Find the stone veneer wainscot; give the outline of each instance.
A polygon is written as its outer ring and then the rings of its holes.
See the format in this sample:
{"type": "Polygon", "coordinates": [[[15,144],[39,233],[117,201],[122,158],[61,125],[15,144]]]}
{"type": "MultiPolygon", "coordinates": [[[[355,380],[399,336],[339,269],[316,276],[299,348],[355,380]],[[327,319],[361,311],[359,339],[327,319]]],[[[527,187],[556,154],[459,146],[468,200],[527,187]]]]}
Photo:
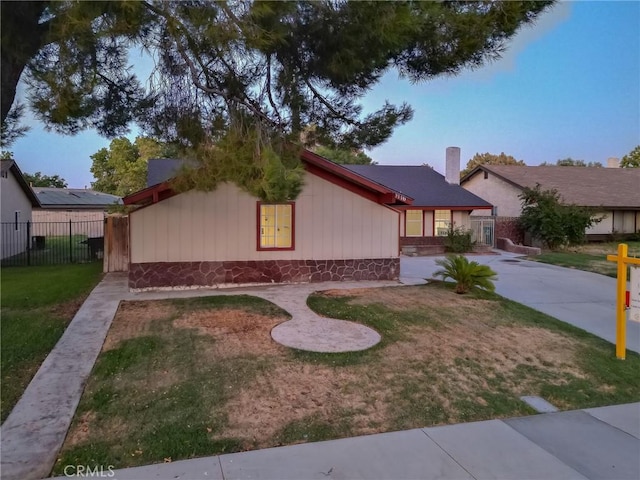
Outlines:
{"type": "Polygon", "coordinates": [[[400,258],[386,258],[381,259],[313,260],[226,261],[131,263],[129,271],[129,288],[136,289],[171,287],[182,287],[215,286],[221,284],[271,283],[298,283],[332,281],[371,280],[398,280],[400,268],[400,258]]]}

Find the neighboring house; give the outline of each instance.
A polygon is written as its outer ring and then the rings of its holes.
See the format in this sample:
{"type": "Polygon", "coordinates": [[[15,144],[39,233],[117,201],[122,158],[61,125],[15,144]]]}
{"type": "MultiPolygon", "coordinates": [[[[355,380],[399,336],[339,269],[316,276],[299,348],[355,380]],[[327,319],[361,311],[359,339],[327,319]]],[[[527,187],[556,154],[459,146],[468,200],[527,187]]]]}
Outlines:
{"type": "Polygon", "coordinates": [[[444,253],[443,241],[451,226],[470,230],[470,214],[473,210],[484,212],[484,215],[491,215],[492,204],[464,189],[459,185],[460,175],[460,148],[450,146],[447,150],[446,177],[427,166],[345,165],[348,169],[395,190],[413,199],[412,205],[396,207],[401,211],[401,221],[399,226],[400,244],[405,253],[423,252],[428,253],[444,253]]]}
{"type": "Polygon", "coordinates": [[[124,204],[141,206],[130,214],[130,245],[129,284],[131,288],[186,287],[209,286],[228,283],[305,282],[333,280],[397,279],[399,274],[399,242],[398,227],[402,213],[397,209],[412,203],[412,198],[305,150],[300,156],[306,171],[304,189],[295,201],[278,203],[263,202],[230,183],[223,183],[211,192],[190,191],[178,195],[167,181],[179,167],[180,162],[151,160],[149,164],[150,185],[146,189],[123,198],[124,204]]]}
{"type": "Polygon", "coordinates": [[[2,160],[0,171],[0,193],[2,233],[1,241],[2,245],[1,250],[2,259],[22,253],[26,250],[30,240],[27,230],[26,223],[32,220],[32,208],[39,207],[39,202],[33,191],[24,178],[16,162],[12,160],[2,160]]]}
{"type": "Polygon", "coordinates": [[[62,232],[68,234],[68,227],[63,226],[71,222],[73,226],[73,234],[87,235],[89,237],[101,237],[103,230],[102,222],[109,208],[123,203],[121,197],[86,189],[43,187],[32,187],[40,203],[41,208],[33,211],[33,227],[34,235],[43,236],[60,235],[62,232]]]}
{"type": "MultiPolygon", "coordinates": [[[[461,180],[461,185],[466,189],[493,204],[498,219],[519,217],[521,212],[521,201],[518,197],[525,187],[533,188],[539,183],[543,189],[556,189],[566,203],[597,209],[603,220],[586,231],[587,238],[593,240],[605,239],[613,233],[628,234],[638,232],[640,228],[640,169],[548,166],[502,166],[484,165],[475,168],[461,180]]],[[[516,240],[503,231],[503,236],[516,240]]]]}

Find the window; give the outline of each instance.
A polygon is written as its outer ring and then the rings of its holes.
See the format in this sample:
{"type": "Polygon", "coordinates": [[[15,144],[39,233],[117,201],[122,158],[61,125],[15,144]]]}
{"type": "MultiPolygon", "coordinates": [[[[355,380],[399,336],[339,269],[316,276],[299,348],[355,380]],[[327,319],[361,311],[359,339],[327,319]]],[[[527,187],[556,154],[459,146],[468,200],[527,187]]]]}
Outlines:
{"type": "Polygon", "coordinates": [[[406,210],[405,215],[405,236],[423,236],[423,212],[420,210],[406,210]]]}
{"type": "Polygon", "coordinates": [[[21,212],[19,211],[15,211],[15,229],[16,231],[20,229],[20,224],[19,226],[21,212]]]}
{"type": "Polygon", "coordinates": [[[6,171],[2,171],[0,174],[1,177],[4,178],[8,178],[8,170],[6,171]]]}
{"type": "Polygon", "coordinates": [[[435,210],[434,215],[434,230],[436,236],[446,236],[451,226],[451,220],[452,212],[449,210],[435,210]]]}
{"type": "Polygon", "coordinates": [[[280,204],[264,204],[258,203],[258,230],[259,234],[258,245],[258,250],[294,250],[294,203],[280,204]]]}

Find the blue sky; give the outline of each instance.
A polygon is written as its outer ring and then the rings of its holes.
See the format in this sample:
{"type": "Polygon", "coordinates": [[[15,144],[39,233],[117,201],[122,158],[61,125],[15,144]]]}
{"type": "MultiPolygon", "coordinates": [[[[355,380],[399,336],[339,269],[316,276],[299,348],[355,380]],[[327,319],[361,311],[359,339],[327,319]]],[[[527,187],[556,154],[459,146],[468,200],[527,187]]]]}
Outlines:
{"type": "MultiPolygon", "coordinates": [[[[388,73],[364,100],[365,109],[372,110],[381,106],[385,100],[398,104],[406,101],[414,107],[415,115],[410,123],[398,129],[387,143],[368,152],[379,164],[411,165],[428,163],[443,173],[446,146],[461,147],[462,167],[477,152],[506,153],[533,165],[568,157],[605,163],[608,157],[622,157],[640,143],[640,1],[627,1],[596,1],[562,2],[541,17],[534,26],[524,28],[512,42],[501,60],[477,70],[414,85],[399,78],[395,72],[388,73]]],[[[110,142],[91,131],[69,137],[47,132],[36,122],[27,118],[32,129],[10,148],[22,170],[31,173],[60,174],[73,188],[91,187],[90,156],[110,142]]]]}

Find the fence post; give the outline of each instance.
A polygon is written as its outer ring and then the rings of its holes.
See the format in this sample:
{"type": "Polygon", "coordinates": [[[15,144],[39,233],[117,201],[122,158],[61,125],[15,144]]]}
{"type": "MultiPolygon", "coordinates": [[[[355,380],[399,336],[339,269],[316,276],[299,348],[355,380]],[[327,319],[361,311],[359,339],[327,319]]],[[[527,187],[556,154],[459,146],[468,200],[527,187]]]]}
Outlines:
{"type": "Polygon", "coordinates": [[[31,248],[31,221],[27,221],[26,227],[27,235],[27,265],[30,266],[31,264],[31,254],[30,256],[31,248]]]}
{"type": "Polygon", "coordinates": [[[72,222],[73,221],[69,220],[69,255],[70,263],[73,263],[73,255],[72,236],[72,222]]]}

